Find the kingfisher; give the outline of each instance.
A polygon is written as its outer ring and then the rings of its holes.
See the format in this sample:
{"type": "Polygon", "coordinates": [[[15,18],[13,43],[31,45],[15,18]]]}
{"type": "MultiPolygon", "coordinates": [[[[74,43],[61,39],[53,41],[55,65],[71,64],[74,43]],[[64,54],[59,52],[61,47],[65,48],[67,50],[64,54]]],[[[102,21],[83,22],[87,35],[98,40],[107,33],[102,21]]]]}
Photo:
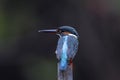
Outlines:
{"type": "Polygon", "coordinates": [[[57,59],[58,59],[59,65],[59,70],[62,71],[66,71],[67,67],[73,63],[73,60],[78,50],[78,45],[79,43],[78,38],[79,36],[76,30],[74,30],[76,29],[70,26],[61,26],[56,29],[52,29],[40,30],[38,32],[53,33],[54,33],[59,36],[59,38],[57,46],[56,51],[55,51],[57,59]]]}

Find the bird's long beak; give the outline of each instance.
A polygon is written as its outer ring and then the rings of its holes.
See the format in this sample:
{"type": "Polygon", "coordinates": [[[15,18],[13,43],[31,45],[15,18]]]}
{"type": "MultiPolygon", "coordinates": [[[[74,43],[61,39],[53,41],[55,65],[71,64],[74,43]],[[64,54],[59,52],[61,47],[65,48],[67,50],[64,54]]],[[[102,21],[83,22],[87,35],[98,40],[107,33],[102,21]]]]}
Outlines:
{"type": "Polygon", "coordinates": [[[38,30],[38,32],[50,33],[57,33],[57,29],[49,29],[45,30],[38,30]]]}

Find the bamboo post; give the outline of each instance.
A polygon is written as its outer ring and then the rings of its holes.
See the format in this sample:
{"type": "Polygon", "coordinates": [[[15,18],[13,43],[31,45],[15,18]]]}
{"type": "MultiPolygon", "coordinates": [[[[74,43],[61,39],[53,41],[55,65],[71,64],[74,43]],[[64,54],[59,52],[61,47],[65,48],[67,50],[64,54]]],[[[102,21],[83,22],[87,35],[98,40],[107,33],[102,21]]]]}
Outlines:
{"type": "Polygon", "coordinates": [[[58,66],[58,80],[73,80],[73,65],[71,64],[72,65],[68,65],[67,70],[65,72],[61,72],[59,69],[59,63],[57,64],[58,66]]]}

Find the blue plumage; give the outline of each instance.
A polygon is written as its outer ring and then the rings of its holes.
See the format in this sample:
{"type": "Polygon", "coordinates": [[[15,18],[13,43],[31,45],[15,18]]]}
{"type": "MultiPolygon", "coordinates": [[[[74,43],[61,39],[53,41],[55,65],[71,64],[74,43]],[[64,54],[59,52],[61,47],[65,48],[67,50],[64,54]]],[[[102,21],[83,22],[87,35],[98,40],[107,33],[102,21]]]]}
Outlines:
{"type": "Polygon", "coordinates": [[[66,70],[68,63],[67,62],[68,56],[67,58],[67,53],[68,47],[67,42],[68,36],[64,36],[63,39],[64,41],[61,53],[61,58],[59,66],[60,70],[66,70]]]}
{"type": "Polygon", "coordinates": [[[65,71],[66,70],[69,63],[68,61],[71,59],[73,59],[76,54],[76,53],[78,49],[78,40],[76,36],[74,35],[68,34],[66,35],[60,35],[60,37],[58,41],[57,49],[56,50],[56,54],[59,61],[60,59],[59,66],[60,70],[65,71]]]}

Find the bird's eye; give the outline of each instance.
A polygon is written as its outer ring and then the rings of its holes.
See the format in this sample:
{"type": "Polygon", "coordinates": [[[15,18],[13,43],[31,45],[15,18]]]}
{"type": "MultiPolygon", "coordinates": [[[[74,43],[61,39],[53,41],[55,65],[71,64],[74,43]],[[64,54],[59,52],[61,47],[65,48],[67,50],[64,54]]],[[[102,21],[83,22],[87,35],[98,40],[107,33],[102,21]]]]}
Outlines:
{"type": "Polygon", "coordinates": [[[63,32],[60,30],[57,31],[59,35],[61,33],[63,32]]]}

